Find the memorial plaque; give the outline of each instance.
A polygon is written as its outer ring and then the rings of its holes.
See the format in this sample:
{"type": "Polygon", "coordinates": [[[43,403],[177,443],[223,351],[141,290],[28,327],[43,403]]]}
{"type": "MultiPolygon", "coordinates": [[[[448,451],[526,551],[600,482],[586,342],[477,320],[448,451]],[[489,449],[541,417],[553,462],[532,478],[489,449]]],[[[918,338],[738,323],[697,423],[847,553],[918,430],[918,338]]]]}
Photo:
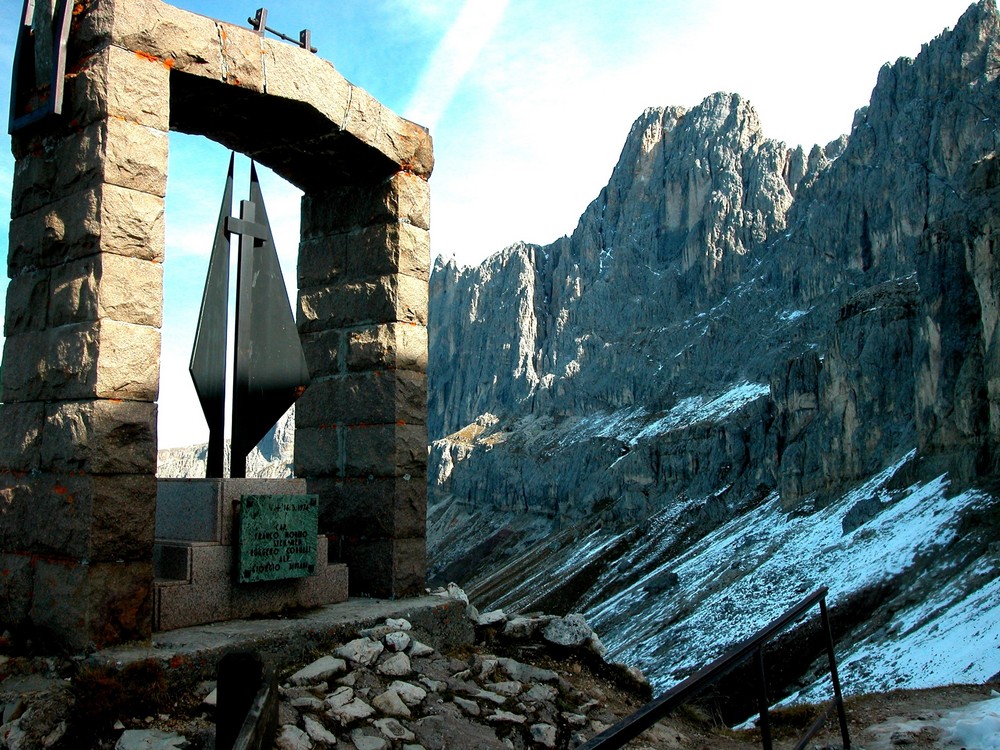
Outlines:
{"type": "Polygon", "coordinates": [[[249,495],[242,497],[239,518],[239,530],[238,583],[247,583],[304,577],[314,574],[316,565],[318,522],[318,495],[249,495]]]}

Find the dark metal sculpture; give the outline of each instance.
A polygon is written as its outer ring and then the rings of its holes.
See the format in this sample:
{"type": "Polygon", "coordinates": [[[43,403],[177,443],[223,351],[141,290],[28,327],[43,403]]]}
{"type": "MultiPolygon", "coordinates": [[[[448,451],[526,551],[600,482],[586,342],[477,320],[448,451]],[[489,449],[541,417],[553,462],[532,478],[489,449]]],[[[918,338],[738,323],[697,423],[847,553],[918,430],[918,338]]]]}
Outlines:
{"type": "Polygon", "coordinates": [[[67,48],[74,7],[72,0],[56,0],[51,4],[44,2],[36,4],[35,0],[24,0],[17,36],[12,71],[11,92],[8,133],[13,133],[52,114],[62,114],[67,48]]]}
{"type": "Polygon", "coordinates": [[[241,201],[239,218],[232,215],[233,163],[231,159],[200,311],[190,370],[210,431],[206,476],[223,477],[226,370],[227,359],[226,344],[230,251],[230,237],[239,235],[237,272],[235,354],[230,474],[233,478],[246,476],[246,456],[306,388],[310,381],[302,347],[291,311],[255,167],[251,163],[250,200],[241,201]]]}

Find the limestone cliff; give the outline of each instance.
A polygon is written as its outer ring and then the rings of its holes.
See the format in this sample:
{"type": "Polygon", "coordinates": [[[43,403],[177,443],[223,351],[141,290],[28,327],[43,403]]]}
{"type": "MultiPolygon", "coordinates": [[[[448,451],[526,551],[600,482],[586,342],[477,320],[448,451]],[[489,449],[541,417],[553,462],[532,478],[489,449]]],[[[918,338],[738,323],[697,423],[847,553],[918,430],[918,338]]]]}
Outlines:
{"type": "MultiPolygon", "coordinates": [[[[247,457],[246,476],[253,478],[283,478],[293,476],[295,412],[293,405],[265,435],[247,457]]],[[[205,478],[208,448],[207,443],[186,447],[164,449],[158,450],[157,478],[205,478]]],[[[229,475],[229,442],[227,439],[224,457],[224,474],[229,475]]]]}
{"type": "MultiPolygon", "coordinates": [[[[982,0],[917,55],[882,67],[869,104],[857,112],[850,135],[807,151],[766,138],[751,104],[735,94],[713,94],[693,108],[648,109],[636,120],[605,190],[586,208],[574,233],[547,246],[515,245],[470,269],[439,259],[432,273],[429,364],[431,456],[430,553],[437,576],[458,579],[482,604],[587,611],[618,656],[627,657],[639,641],[660,643],[645,668],[662,682],[681,675],[694,654],[710,654],[698,617],[760,619],[760,597],[784,602],[828,574],[845,641],[860,654],[880,621],[902,639],[957,606],[996,565],[996,502],[988,491],[996,477],[1000,431],[1000,289],[993,242],[1000,225],[1000,171],[996,157],[1000,116],[1000,20],[993,0],[982,0]],[[826,541],[780,570],[767,568],[779,545],[799,549],[808,534],[826,541]],[[904,626],[923,602],[952,591],[923,625],[904,626]],[[846,551],[866,547],[885,553],[862,565],[846,551]],[[918,534],[905,521],[904,511],[931,516],[918,534]],[[724,564],[718,560],[720,543],[733,545],[724,564]]],[[[990,591],[970,620],[1000,605],[1000,589],[990,591]]]]}

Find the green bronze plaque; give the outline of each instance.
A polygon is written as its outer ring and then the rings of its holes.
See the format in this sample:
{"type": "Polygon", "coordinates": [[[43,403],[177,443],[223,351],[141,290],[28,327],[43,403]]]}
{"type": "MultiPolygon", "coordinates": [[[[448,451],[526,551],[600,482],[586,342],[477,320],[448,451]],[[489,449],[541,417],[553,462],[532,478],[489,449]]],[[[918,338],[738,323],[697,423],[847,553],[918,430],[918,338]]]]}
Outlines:
{"type": "Polygon", "coordinates": [[[247,583],[288,579],[309,576],[315,572],[317,552],[318,512],[318,495],[248,495],[242,497],[238,530],[239,536],[238,583],[247,583]]]}

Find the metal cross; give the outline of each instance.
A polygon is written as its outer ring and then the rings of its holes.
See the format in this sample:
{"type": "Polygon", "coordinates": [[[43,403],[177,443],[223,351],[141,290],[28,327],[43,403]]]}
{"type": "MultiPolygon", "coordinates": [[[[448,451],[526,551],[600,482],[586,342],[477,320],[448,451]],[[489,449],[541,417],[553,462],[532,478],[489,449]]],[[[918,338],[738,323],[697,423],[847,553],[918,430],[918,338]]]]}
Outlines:
{"type": "Polygon", "coordinates": [[[237,278],[235,352],[230,477],[245,477],[247,455],[308,386],[310,379],[277,257],[255,167],[251,165],[250,199],[240,203],[240,218],[231,215],[233,164],[231,160],[199,317],[190,370],[210,431],[207,465],[207,477],[223,477],[228,297],[230,242],[233,235],[239,236],[237,278]]]}

